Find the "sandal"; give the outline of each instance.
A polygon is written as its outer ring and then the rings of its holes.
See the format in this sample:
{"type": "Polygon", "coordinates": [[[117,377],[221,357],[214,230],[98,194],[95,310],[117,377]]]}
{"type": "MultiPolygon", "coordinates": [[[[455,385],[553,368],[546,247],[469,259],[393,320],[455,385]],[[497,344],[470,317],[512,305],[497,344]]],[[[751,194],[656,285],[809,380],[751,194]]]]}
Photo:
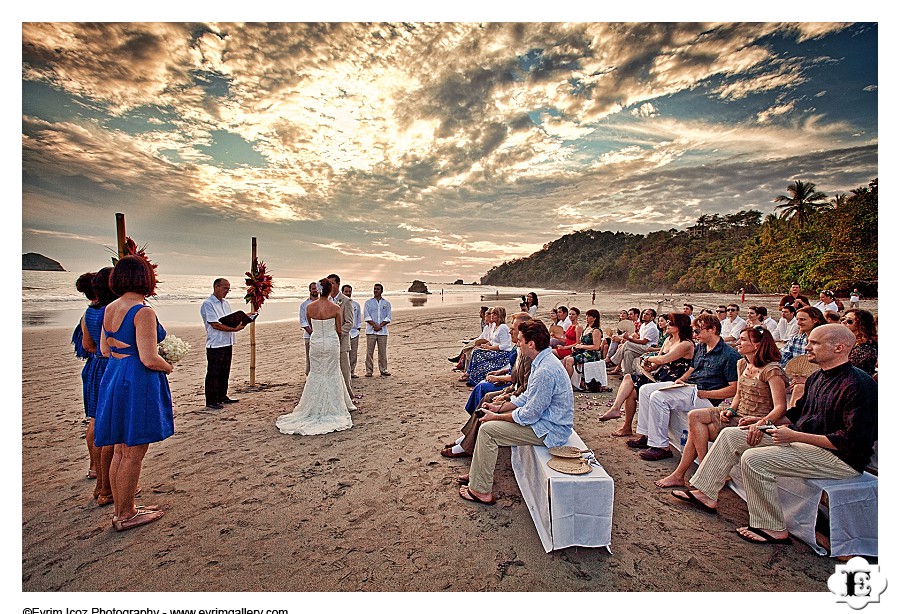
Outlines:
{"type": "Polygon", "coordinates": [[[101,495],[103,494],[97,496],[97,502],[98,506],[105,506],[113,503],[114,501],[112,495],[101,495]]]}
{"type": "Polygon", "coordinates": [[[496,503],[496,499],[492,497],[488,500],[484,500],[479,498],[472,493],[467,485],[461,487],[459,491],[460,497],[468,501],[476,502],[485,505],[493,505],[496,503]]]}
{"type": "Polygon", "coordinates": [[[97,478],[97,474],[95,469],[89,469],[88,473],[86,474],[86,478],[90,480],[95,479],[97,478]]]}
{"type": "Polygon", "coordinates": [[[160,510],[151,510],[146,508],[136,509],[136,514],[126,519],[120,519],[114,516],[112,523],[116,531],[119,532],[127,530],[153,522],[161,518],[165,513],[160,510]]]}

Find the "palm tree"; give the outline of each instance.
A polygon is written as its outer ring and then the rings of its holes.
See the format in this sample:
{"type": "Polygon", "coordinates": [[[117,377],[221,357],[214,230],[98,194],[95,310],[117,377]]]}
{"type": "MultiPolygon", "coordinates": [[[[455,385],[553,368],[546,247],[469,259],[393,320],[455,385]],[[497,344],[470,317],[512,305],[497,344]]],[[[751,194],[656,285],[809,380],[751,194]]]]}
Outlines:
{"type": "Polygon", "coordinates": [[[799,226],[803,229],[812,213],[828,203],[821,202],[828,196],[823,192],[815,190],[815,183],[809,183],[798,180],[786,188],[790,196],[780,195],[773,201],[782,203],[775,208],[782,210],[780,217],[784,219],[796,219],[799,226]]]}

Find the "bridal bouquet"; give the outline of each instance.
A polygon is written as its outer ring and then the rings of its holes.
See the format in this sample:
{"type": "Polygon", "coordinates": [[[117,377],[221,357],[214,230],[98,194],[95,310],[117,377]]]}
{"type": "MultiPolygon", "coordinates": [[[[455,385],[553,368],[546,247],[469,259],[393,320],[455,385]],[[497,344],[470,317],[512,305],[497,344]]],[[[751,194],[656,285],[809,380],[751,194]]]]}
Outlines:
{"type": "Polygon", "coordinates": [[[188,343],[175,336],[169,335],[163,341],[158,344],[158,351],[161,357],[169,363],[173,365],[186,356],[191,347],[188,343]]]}

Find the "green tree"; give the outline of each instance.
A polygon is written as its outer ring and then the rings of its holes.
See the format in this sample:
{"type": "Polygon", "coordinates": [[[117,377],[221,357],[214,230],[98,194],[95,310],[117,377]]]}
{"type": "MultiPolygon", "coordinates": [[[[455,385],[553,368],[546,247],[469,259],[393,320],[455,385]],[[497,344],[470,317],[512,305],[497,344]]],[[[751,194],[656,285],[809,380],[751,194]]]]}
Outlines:
{"type": "Polygon", "coordinates": [[[781,215],[782,219],[795,219],[801,228],[805,226],[814,212],[826,204],[822,201],[828,196],[824,193],[815,189],[815,184],[797,180],[786,188],[790,196],[780,195],[773,202],[783,203],[775,207],[782,210],[781,215]]]}

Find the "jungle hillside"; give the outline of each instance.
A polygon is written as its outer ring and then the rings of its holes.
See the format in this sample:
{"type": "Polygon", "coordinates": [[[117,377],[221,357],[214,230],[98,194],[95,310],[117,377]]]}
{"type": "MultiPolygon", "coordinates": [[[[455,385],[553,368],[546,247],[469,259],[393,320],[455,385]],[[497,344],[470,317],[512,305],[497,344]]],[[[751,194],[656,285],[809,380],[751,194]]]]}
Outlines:
{"type": "Polygon", "coordinates": [[[670,229],[645,235],[589,229],[568,234],[543,246],[541,250],[529,256],[512,260],[490,269],[480,280],[482,284],[570,289],[621,289],[658,292],[732,292],[744,287],[747,292],[771,293],[785,291],[794,280],[809,292],[830,289],[842,295],[857,287],[866,296],[877,296],[878,260],[878,193],[877,178],[865,186],[829,197],[809,182],[794,181],[783,194],[776,197],[774,210],[767,214],[752,209],[726,215],[701,215],[694,225],[684,230],[670,229]]]}

